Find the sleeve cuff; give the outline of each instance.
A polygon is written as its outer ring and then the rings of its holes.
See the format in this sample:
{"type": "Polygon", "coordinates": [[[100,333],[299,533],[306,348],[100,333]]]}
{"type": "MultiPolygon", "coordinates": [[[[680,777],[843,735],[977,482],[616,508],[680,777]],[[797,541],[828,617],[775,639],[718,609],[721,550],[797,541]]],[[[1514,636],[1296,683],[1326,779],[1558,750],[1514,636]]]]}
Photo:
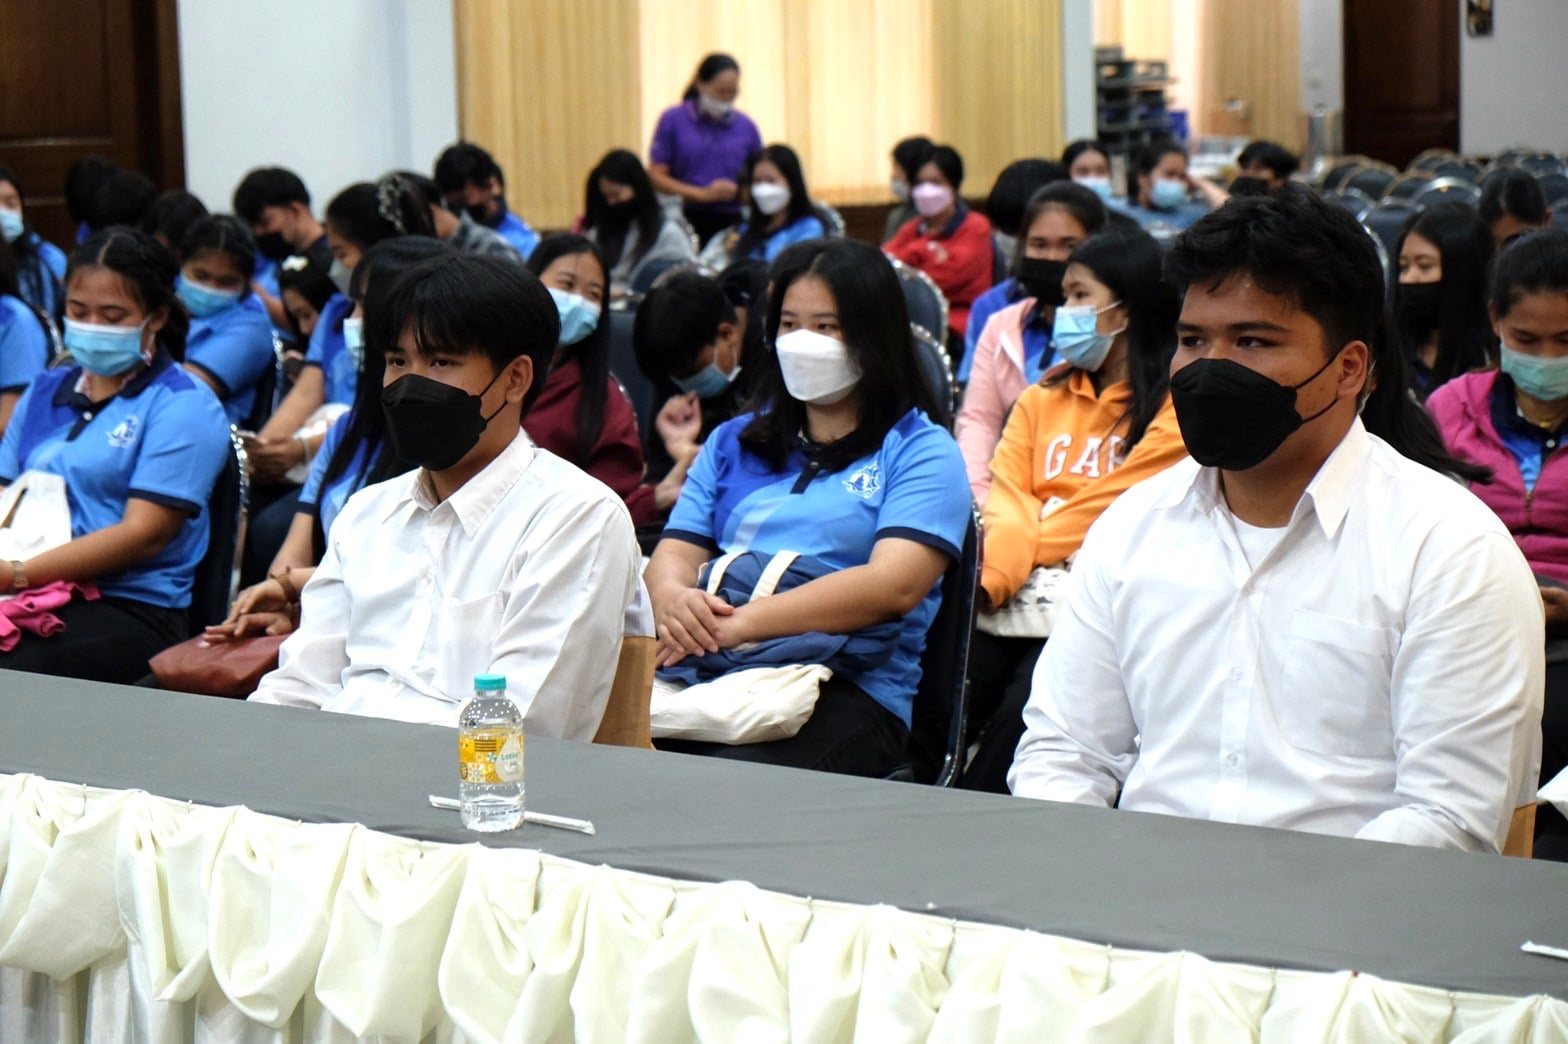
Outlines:
{"type": "Polygon", "coordinates": [[[908,540],[936,549],[955,561],[961,559],[961,552],[958,547],[938,536],[917,529],[906,527],[887,527],[877,531],[873,540],[892,538],[908,540]]]}
{"type": "Polygon", "coordinates": [[[217,386],[218,395],[220,399],[227,399],[234,393],[228,382],[209,368],[199,363],[187,359],[184,365],[188,368],[198,370],[217,386]]]}
{"type": "Polygon", "coordinates": [[[695,545],[709,551],[716,552],[720,550],[716,542],[709,537],[699,533],[666,527],[662,532],[661,539],[675,539],[695,545]]]}
{"type": "Polygon", "coordinates": [[[202,504],[177,496],[134,488],[127,491],[128,499],[142,499],[165,507],[195,515],[200,514],[203,509],[202,504]]]}

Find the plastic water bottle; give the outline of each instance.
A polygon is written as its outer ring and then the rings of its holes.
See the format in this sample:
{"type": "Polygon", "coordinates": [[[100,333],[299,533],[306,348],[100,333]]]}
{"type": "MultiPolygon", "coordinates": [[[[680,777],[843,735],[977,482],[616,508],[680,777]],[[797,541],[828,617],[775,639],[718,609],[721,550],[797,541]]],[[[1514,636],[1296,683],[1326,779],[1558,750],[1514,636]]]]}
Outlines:
{"type": "Polygon", "coordinates": [[[503,675],[478,675],[474,681],[475,694],[460,710],[458,744],[460,778],[459,791],[461,820],[465,828],[481,832],[496,832],[514,829],[522,823],[524,808],[524,735],[522,714],[506,693],[507,681],[503,675]]]}

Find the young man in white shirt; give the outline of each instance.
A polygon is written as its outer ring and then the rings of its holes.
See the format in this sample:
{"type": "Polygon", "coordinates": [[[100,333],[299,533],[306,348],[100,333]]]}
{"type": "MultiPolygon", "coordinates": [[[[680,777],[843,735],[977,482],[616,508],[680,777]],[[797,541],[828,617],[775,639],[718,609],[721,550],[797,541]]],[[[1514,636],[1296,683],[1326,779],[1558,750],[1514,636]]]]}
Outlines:
{"type": "Polygon", "coordinates": [[[281,648],[279,669],[264,677],[252,700],[452,726],[477,674],[504,674],[530,733],[591,741],[602,718],[629,609],[640,590],[639,555],[632,523],[619,497],[579,469],[534,446],[519,423],[539,391],[560,331],[556,304],[537,278],[517,264],[486,257],[458,257],[423,263],[402,275],[366,314],[366,349],[385,355],[384,409],[388,451],[419,467],[352,496],[332,527],[326,555],[302,593],[300,627],[281,648]]]}
{"type": "Polygon", "coordinates": [[[1064,608],[1038,665],[1009,786],[1023,796],[1456,849],[1497,851],[1506,837],[1513,809],[1534,799],[1544,682],[1542,605],[1527,565],[1498,519],[1458,482],[1410,460],[1365,430],[1357,413],[1372,380],[1405,382],[1403,373],[1371,373],[1372,343],[1382,334],[1383,280],[1374,245],[1353,219],[1303,190],[1289,188],[1280,196],[1234,199],[1179,238],[1168,265],[1184,300],[1172,370],[1172,397],[1191,459],[1125,493],[1092,528],[1074,567],[1064,608]]]}

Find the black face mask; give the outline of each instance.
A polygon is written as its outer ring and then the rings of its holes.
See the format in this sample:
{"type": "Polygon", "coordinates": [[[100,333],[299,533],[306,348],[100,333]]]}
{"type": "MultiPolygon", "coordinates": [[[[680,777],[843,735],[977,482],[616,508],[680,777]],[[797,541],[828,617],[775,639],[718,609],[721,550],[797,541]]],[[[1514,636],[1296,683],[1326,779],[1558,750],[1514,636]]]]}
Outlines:
{"type": "Polygon", "coordinates": [[[637,200],[633,199],[613,204],[606,204],[605,211],[608,218],[617,223],[627,223],[633,220],[638,214],[637,200]]]}
{"type": "Polygon", "coordinates": [[[1185,447],[1200,465],[1244,472],[1265,460],[1298,428],[1324,415],[1338,399],[1310,417],[1302,418],[1296,410],[1297,390],[1317,379],[1339,357],[1337,351],[1318,371],[1297,385],[1284,385],[1229,359],[1202,359],[1189,364],[1171,377],[1170,391],[1185,447]]]}
{"type": "Polygon", "coordinates": [[[1444,297],[1442,284],[1438,282],[1419,284],[1396,283],[1395,296],[1395,311],[1399,329],[1409,341],[1424,341],[1429,334],[1438,327],[1444,297]]]}
{"type": "MultiPolygon", "coordinates": [[[[432,471],[442,471],[453,466],[472,450],[500,409],[489,417],[482,415],[482,396],[418,375],[407,375],[384,388],[381,397],[389,445],[399,458],[432,471]]],[[[500,373],[482,391],[488,391],[500,373]]]]}
{"type": "Polygon", "coordinates": [[[1027,257],[1021,260],[1015,278],[1027,297],[1033,297],[1044,307],[1059,307],[1066,301],[1062,284],[1067,262],[1027,257]]]}
{"type": "Polygon", "coordinates": [[[274,262],[280,262],[289,256],[295,251],[279,232],[269,232],[255,237],[256,246],[263,256],[274,262]]]}
{"type": "Polygon", "coordinates": [[[468,206],[463,208],[469,217],[475,222],[484,225],[489,225],[488,204],[482,203],[468,206]]]}

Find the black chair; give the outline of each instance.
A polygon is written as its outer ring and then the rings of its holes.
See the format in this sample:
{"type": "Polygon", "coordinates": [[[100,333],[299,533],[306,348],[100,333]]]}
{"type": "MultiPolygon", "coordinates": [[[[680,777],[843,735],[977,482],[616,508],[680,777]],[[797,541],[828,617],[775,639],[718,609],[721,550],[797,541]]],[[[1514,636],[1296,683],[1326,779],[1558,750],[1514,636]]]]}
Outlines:
{"type": "Polygon", "coordinates": [[[924,272],[896,260],[892,260],[906,303],[909,320],[919,325],[939,341],[946,337],[948,326],[948,304],[944,294],[924,272]]]}
{"type": "Polygon", "coordinates": [[[1386,200],[1375,206],[1363,216],[1361,223],[1380,243],[1391,259],[1397,259],[1400,239],[1406,226],[1421,209],[1418,205],[1408,201],[1386,200]]]}
{"type": "Polygon", "coordinates": [[[1440,167],[1448,163],[1458,160],[1459,156],[1451,150],[1442,148],[1428,148],[1421,153],[1406,167],[1409,172],[1423,172],[1435,175],[1440,167]]]}
{"type": "Polygon", "coordinates": [[[1452,157],[1447,161],[1436,166],[1430,173],[1441,179],[1453,179],[1474,185],[1479,183],[1482,172],[1481,166],[1471,161],[1456,157],[1452,157]]]}
{"type": "Polygon", "coordinates": [[[1551,226],[1558,228],[1568,228],[1568,199],[1552,205],[1549,212],[1551,226]]]}
{"type": "Polygon", "coordinates": [[[993,266],[992,285],[1002,282],[1010,276],[1011,260],[1003,249],[994,233],[991,239],[993,257],[993,266]]]}
{"type": "Polygon", "coordinates": [[[845,238],[847,226],[841,213],[833,206],[819,200],[812,200],[812,204],[824,226],[827,238],[845,238]]]}
{"type": "Polygon", "coordinates": [[[1391,182],[1381,199],[1405,201],[1412,200],[1433,183],[1436,179],[1426,173],[1414,172],[1401,175],[1391,182]]]}
{"type": "Polygon", "coordinates": [[[276,396],[281,360],[268,368],[262,376],[255,389],[255,399],[251,411],[244,421],[244,430],[252,432],[260,431],[272,414],[275,407],[276,396]]]}
{"type": "Polygon", "coordinates": [[[889,780],[953,787],[964,763],[967,720],[969,651],[974,631],[981,562],[982,533],[978,513],[972,513],[959,560],[951,565],[941,580],[942,603],[927,633],[920,680],[914,699],[907,762],[888,775],[889,780]]]}
{"type": "Polygon", "coordinates": [[[244,544],[249,488],[245,448],[235,429],[231,427],[229,436],[231,448],[208,503],[209,541],[207,551],[195,570],[189,614],[192,636],[199,634],[207,626],[221,622],[227,615],[236,591],[240,552],[244,544]]]}
{"type": "Polygon", "coordinates": [[[655,388],[637,364],[633,336],[636,313],[635,309],[612,309],[610,313],[609,362],[611,373],[621,385],[632,405],[645,446],[653,430],[653,422],[659,403],[655,403],[655,388]]]}
{"type": "Polygon", "coordinates": [[[1536,179],[1546,199],[1549,206],[1553,205],[1568,199],[1568,174],[1558,172],[1538,175],[1536,179]]]}
{"type": "Polygon", "coordinates": [[[628,297],[633,300],[639,300],[648,293],[665,273],[673,269],[692,264],[689,259],[678,257],[651,258],[636,269],[628,286],[628,297]]]}
{"type": "Polygon", "coordinates": [[[1568,173],[1568,164],[1560,157],[1550,153],[1536,152],[1519,158],[1514,165],[1529,172],[1538,177],[1548,174],[1555,174],[1568,173]]]}
{"type": "Polygon", "coordinates": [[[1457,202],[1473,207],[1478,204],[1482,190],[1475,183],[1448,177],[1440,177],[1414,197],[1413,201],[1418,207],[1426,208],[1440,203],[1457,202]]]}
{"type": "Polygon", "coordinates": [[[1373,163],[1367,157],[1356,155],[1349,155],[1332,160],[1322,178],[1321,187],[1324,191],[1336,191],[1342,189],[1348,181],[1356,172],[1373,163]]]}
{"type": "Polygon", "coordinates": [[[951,431],[956,415],[956,384],[949,359],[942,345],[932,334],[919,324],[910,323],[911,339],[914,356],[922,378],[936,403],[940,414],[932,419],[951,431]]]}
{"type": "Polygon", "coordinates": [[[1365,193],[1349,187],[1336,191],[1325,191],[1321,197],[1327,202],[1346,211],[1359,221],[1373,206],[1375,201],[1365,193]]]}
{"type": "Polygon", "coordinates": [[[1388,167],[1363,165],[1355,169],[1340,185],[1340,191],[1354,191],[1364,194],[1371,200],[1380,199],[1399,176],[1397,172],[1388,167]]]}

